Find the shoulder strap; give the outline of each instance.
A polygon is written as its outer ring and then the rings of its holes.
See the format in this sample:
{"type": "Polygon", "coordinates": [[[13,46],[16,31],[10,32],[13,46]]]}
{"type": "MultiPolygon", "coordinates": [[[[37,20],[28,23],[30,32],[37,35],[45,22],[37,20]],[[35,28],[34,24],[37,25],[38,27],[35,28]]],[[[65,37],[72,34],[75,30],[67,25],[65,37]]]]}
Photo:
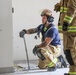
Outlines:
{"type": "Polygon", "coordinates": [[[55,27],[55,26],[51,27],[45,32],[47,32],[51,29],[55,27]]]}

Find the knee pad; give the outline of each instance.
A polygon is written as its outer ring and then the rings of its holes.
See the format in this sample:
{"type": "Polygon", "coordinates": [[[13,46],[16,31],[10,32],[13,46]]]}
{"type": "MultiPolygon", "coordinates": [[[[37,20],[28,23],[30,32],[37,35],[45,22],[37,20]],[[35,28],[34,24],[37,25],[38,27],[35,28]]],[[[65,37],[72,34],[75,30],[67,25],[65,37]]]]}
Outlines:
{"type": "Polygon", "coordinates": [[[42,61],[46,59],[41,52],[41,48],[38,52],[37,50],[37,54],[36,52],[37,55],[42,61]]]}
{"type": "Polygon", "coordinates": [[[74,65],[74,63],[71,55],[70,50],[65,50],[64,53],[68,62],[70,65],[74,65]]]}

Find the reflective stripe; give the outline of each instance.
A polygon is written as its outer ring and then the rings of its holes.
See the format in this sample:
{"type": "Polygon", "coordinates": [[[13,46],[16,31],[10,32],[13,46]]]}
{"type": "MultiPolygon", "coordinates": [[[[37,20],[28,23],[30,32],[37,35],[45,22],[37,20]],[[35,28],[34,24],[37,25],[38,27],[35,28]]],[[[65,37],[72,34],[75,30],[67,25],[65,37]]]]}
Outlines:
{"type": "Polygon", "coordinates": [[[53,67],[55,65],[52,61],[48,66],[49,67],[53,67]]]}
{"type": "MultiPolygon", "coordinates": [[[[68,28],[68,32],[76,32],[76,26],[69,26],[68,28]]],[[[58,26],[58,30],[61,31],[62,31],[62,26],[58,26]]]]}
{"type": "Polygon", "coordinates": [[[68,27],[68,32],[76,32],[76,26],[70,26],[72,27],[68,27]]]}
{"type": "Polygon", "coordinates": [[[62,26],[58,26],[58,30],[61,31],[62,31],[62,26]]]}
{"type": "Polygon", "coordinates": [[[60,12],[67,12],[67,9],[69,9],[65,7],[61,7],[60,10],[60,12]]]}
{"type": "Polygon", "coordinates": [[[64,21],[68,21],[66,22],[71,23],[73,19],[72,17],[65,15],[64,21]]]}
{"type": "Polygon", "coordinates": [[[48,28],[44,27],[44,31],[48,30],[46,29],[48,28]]]}
{"type": "Polygon", "coordinates": [[[54,58],[52,62],[49,64],[48,63],[48,67],[52,67],[57,63],[58,59],[56,58],[54,58]]]}
{"type": "Polygon", "coordinates": [[[69,74],[76,75],[76,72],[69,72],[69,74]]]}
{"type": "Polygon", "coordinates": [[[54,58],[52,62],[56,64],[58,60],[57,58],[54,58]]]}
{"type": "Polygon", "coordinates": [[[76,30],[68,30],[68,32],[76,32],[76,30]]]}

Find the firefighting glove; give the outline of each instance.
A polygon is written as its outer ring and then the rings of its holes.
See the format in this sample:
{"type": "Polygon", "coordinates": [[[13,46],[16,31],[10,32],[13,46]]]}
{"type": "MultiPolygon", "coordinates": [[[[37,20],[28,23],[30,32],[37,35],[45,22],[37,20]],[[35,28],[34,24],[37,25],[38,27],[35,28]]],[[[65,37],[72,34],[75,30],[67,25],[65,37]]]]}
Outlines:
{"type": "Polygon", "coordinates": [[[20,31],[19,35],[22,39],[23,38],[27,31],[24,29],[21,31],[20,31]]]}
{"type": "Polygon", "coordinates": [[[65,31],[69,30],[68,29],[69,23],[65,22],[63,22],[62,30],[65,31]]]}
{"type": "Polygon", "coordinates": [[[37,46],[37,44],[33,49],[33,54],[36,55],[39,49],[37,46]]]}
{"type": "Polygon", "coordinates": [[[57,3],[54,7],[54,11],[58,12],[59,10],[60,12],[60,3],[57,3]]]}

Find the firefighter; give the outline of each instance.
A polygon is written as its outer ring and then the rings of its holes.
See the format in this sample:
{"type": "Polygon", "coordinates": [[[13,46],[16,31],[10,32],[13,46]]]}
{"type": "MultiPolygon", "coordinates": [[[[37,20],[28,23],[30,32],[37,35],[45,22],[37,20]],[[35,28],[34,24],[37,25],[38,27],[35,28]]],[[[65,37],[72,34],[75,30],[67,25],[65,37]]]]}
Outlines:
{"type": "Polygon", "coordinates": [[[19,36],[23,38],[25,34],[29,34],[38,33],[36,32],[40,33],[41,31],[42,37],[42,43],[38,45],[36,45],[33,49],[33,54],[38,56],[39,58],[39,62],[38,66],[40,69],[47,68],[48,71],[52,71],[56,70],[56,64],[58,60],[57,58],[60,54],[60,45],[61,45],[60,41],[60,37],[57,29],[53,23],[54,19],[54,17],[52,15],[52,11],[48,10],[49,9],[44,9],[41,13],[42,20],[42,24],[40,24],[37,28],[33,28],[29,29],[28,30],[24,29],[19,33],[19,36]]]}
{"type": "Polygon", "coordinates": [[[64,52],[67,60],[70,65],[69,67],[70,67],[68,74],[66,73],[63,75],[76,75],[76,0],[61,0],[59,4],[58,2],[55,6],[55,9],[54,9],[57,13],[60,9],[60,15],[59,19],[58,28],[60,33],[63,33],[63,42],[64,52]]]}

